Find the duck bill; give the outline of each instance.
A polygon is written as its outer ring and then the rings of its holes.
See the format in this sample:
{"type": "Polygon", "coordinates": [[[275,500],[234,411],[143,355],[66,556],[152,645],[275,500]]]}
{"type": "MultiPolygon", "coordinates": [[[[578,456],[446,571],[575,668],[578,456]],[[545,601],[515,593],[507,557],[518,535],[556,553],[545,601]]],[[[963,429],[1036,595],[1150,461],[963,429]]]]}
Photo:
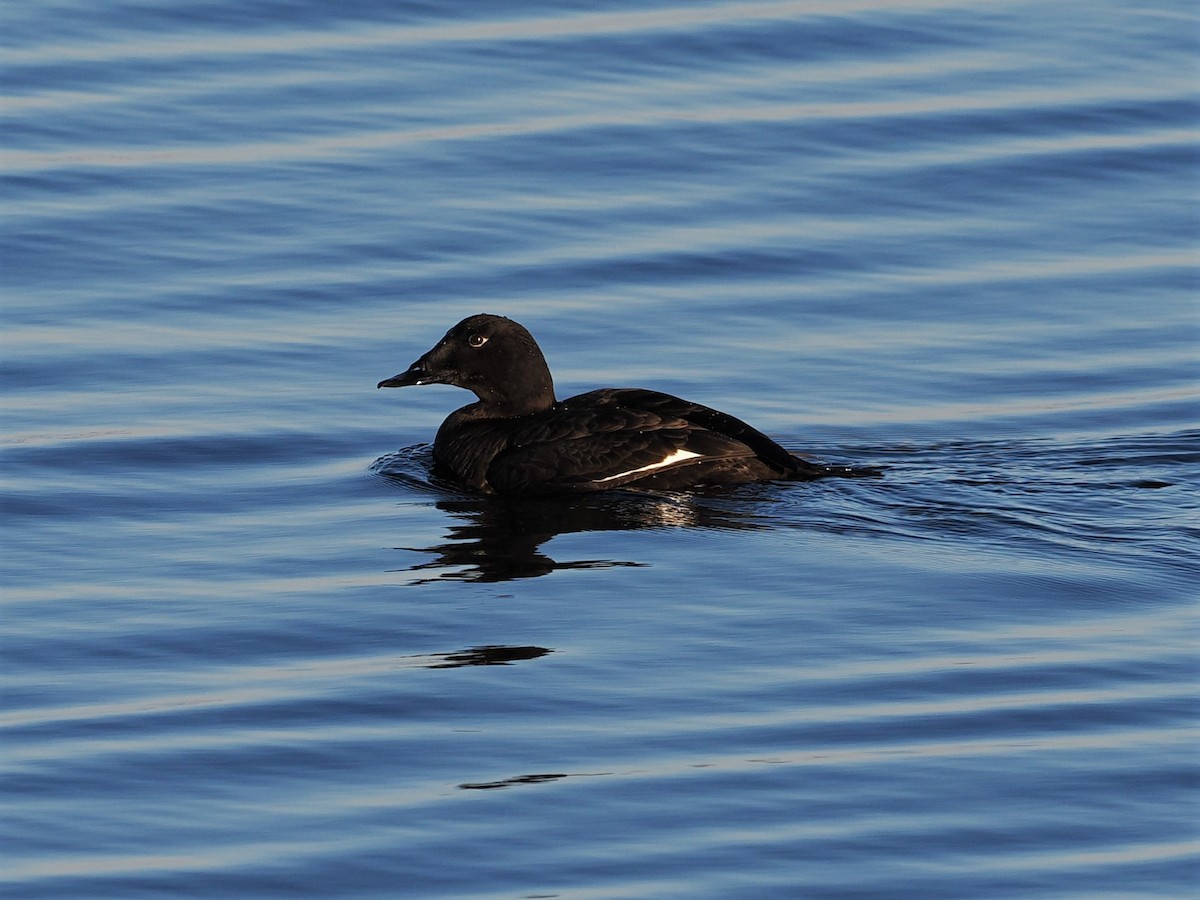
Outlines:
{"type": "Polygon", "coordinates": [[[434,383],[438,380],[424,367],[422,360],[418,360],[406,371],[397,375],[379,382],[376,388],[395,387],[401,387],[434,383]]]}

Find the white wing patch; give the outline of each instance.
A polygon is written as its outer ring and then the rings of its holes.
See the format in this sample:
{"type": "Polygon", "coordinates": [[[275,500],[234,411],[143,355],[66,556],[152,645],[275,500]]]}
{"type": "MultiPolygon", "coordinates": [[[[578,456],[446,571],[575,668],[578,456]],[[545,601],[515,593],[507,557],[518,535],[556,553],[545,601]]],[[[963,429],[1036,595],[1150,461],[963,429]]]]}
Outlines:
{"type": "Polygon", "coordinates": [[[678,449],[660,461],[644,466],[596,480],[592,483],[599,484],[632,475],[667,467],[685,460],[698,457],[702,454],[682,449],[678,449]]]}

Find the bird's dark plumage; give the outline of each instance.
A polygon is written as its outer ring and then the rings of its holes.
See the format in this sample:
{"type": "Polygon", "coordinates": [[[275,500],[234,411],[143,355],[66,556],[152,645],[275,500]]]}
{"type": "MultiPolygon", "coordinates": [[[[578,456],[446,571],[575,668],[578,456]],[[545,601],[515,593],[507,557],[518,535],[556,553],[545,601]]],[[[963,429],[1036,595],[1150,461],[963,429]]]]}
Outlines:
{"type": "Polygon", "coordinates": [[[698,485],[877,474],[877,470],[823,465],[796,457],[766,436],[733,416],[665,394],[644,389],[601,389],[556,402],[550,371],[536,342],[523,326],[505,317],[480,314],[463,319],[405,372],[379,383],[379,388],[438,383],[451,384],[473,391],[479,400],[452,413],[438,430],[433,449],[436,465],[459,483],[481,492],[522,496],[595,491],[614,488],[685,489],[698,485]]]}

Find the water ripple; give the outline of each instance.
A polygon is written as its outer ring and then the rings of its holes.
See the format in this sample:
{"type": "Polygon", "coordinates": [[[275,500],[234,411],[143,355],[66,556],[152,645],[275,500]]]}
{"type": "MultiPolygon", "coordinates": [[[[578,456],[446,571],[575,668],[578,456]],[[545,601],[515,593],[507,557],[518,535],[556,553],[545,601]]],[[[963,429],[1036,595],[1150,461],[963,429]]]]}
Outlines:
{"type": "Polygon", "coordinates": [[[762,0],[593,9],[521,5],[505,11],[301,3],[287,13],[239,4],[98,5],[58,0],[7,10],[4,54],[4,457],[4,889],[26,897],[534,896],[845,897],[1183,896],[1194,883],[1197,489],[1194,14],[1175,0],[1142,5],[762,0]],[[730,410],[804,454],[887,469],[882,479],[506,503],[473,496],[430,475],[430,440],[465,393],[437,387],[385,396],[373,385],[413,359],[462,315],[484,310],[516,316],[538,335],[562,395],[607,385],[642,384],[730,410]]]}

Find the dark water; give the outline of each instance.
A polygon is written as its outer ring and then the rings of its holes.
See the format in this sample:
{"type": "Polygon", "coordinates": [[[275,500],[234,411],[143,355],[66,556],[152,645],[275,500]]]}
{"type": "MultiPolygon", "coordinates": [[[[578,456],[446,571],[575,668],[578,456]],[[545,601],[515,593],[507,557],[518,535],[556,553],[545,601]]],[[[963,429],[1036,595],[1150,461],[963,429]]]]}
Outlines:
{"type": "Polygon", "coordinates": [[[4,7],[3,420],[3,891],[10,897],[645,897],[1184,897],[1200,883],[1196,677],[1200,443],[1197,272],[1197,20],[1186,2],[917,3],[485,4],[50,3],[4,7]],[[463,394],[447,387],[375,391],[466,313],[510,314],[539,336],[563,395],[610,384],[658,388],[737,413],[792,447],[832,461],[888,466],[886,478],[534,503],[488,503],[430,483],[427,442],[463,394]]]}

